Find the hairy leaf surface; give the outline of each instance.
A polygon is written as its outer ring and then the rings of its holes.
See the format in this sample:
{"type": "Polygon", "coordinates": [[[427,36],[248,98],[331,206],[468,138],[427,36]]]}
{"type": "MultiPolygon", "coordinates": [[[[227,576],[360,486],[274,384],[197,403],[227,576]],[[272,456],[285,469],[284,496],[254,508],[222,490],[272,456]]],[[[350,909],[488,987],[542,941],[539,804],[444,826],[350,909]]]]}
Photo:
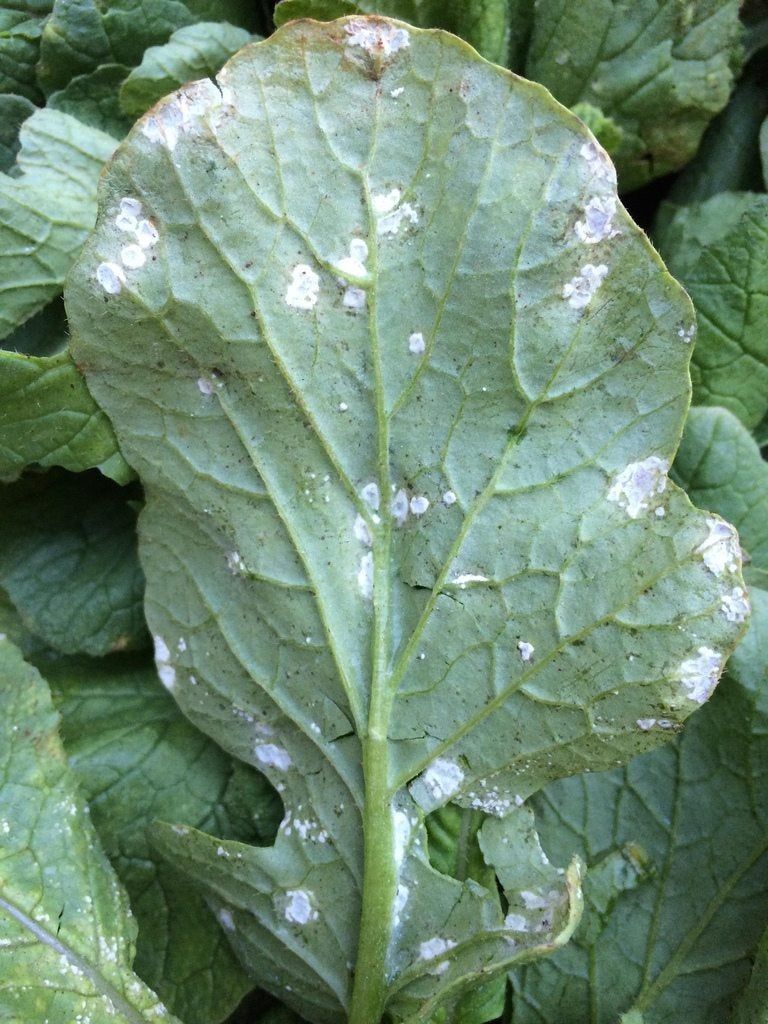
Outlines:
{"type": "Polygon", "coordinates": [[[692,366],[695,403],[723,406],[735,413],[748,428],[756,427],[768,411],[768,196],[749,193],[722,193],[703,202],[683,207],[676,212],[659,241],[661,251],[673,273],[680,279],[693,299],[699,325],[692,366]]]}
{"type": "Polygon", "coordinates": [[[115,140],[61,112],[43,109],[35,113],[22,125],[15,177],[0,173],[0,340],[61,292],[65,276],[95,220],[96,208],[96,181],[103,165],[114,149],[115,140]]]}
{"type": "Polygon", "coordinates": [[[129,913],[126,898],[99,844],[57,734],[57,719],[47,687],[37,671],[23,661],[19,652],[8,640],[0,639],[0,653],[0,919],[0,1016],[9,1021],[90,1021],[94,1024],[145,1024],[173,1020],[158,999],[131,970],[135,924],[129,913]]]}
{"type": "Polygon", "coordinates": [[[249,971],[311,1021],[373,1023],[386,1010],[394,1021],[422,1022],[502,967],[551,950],[567,939],[578,917],[578,870],[562,873],[543,858],[524,799],[551,778],[621,762],[665,737],[636,723],[650,715],[682,721],[709,693],[740,628],[721,612],[722,592],[738,584],[738,549],[731,527],[697,512],[666,476],[689,401],[690,303],[617,202],[614,168],[583,126],[541,89],[484,62],[457,38],[378,19],[353,18],[332,23],[294,22],[233,58],[217,79],[188,85],[137,124],[103,177],[98,226],[71,277],[66,299],[78,360],[147,491],[139,532],[159,676],[188,716],[233,755],[267,772],[287,810],[275,846],[265,850],[166,828],[157,841],[206,891],[249,971]],[[502,890],[440,873],[427,860],[424,816],[451,801],[489,813],[476,839],[502,890]],[[153,239],[140,266],[119,264],[129,230],[153,239]]]}

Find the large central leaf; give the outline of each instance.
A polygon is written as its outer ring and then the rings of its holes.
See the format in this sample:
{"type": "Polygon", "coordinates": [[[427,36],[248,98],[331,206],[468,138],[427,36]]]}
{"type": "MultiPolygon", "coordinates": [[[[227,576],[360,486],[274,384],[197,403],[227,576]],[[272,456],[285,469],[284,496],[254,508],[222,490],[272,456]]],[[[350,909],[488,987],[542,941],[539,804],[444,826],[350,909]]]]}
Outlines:
{"type": "Polygon", "coordinates": [[[565,942],[578,913],[577,872],[552,868],[540,851],[524,799],[551,778],[614,765],[661,742],[710,692],[747,613],[734,531],[696,510],[666,476],[689,400],[691,305],[617,202],[613,167],[583,126],[542,90],[482,61],[469,47],[445,33],[413,30],[387,20],[354,18],[326,25],[298,21],[235,57],[218,78],[187,87],[150,111],[120,148],[103,180],[98,225],[70,280],[67,302],[78,360],[147,491],[139,528],[159,673],[187,716],[233,754],[267,773],[285,800],[285,816],[274,848],[257,849],[183,829],[166,829],[158,842],[188,874],[199,879],[238,952],[257,979],[314,1021],[426,1020],[498,969],[565,942]],[[504,890],[442,875],[428,860],[424,816],[450,801],[488,813],[477,843],[504,890]]]}

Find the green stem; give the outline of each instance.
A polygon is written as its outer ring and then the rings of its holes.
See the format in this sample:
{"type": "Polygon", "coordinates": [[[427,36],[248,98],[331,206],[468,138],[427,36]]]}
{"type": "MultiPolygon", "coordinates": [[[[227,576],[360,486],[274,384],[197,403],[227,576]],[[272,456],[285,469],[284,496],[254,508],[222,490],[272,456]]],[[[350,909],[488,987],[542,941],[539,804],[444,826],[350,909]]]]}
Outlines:
{"type": "Polygon", "coordinates": [[[364,818],[364,882],[359,944],[348,1024],[378,1024],[383,1012],[386,994],[385,968],[392,927],[392,911],[397,882],[397,877],[393,854],[394,840],[392,812],[388,781],[388,756],[386,732],[378,736],[372,728],[364,744],[364,769],[366,781],[366,802],[364,818]]]}

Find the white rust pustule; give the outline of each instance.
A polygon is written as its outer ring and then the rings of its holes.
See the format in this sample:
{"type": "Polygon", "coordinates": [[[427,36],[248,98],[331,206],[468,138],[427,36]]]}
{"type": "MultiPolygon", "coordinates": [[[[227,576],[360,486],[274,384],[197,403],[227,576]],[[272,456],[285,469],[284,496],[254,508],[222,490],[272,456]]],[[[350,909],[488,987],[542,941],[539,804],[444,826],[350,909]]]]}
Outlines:
{"type": "Polygon", "coordinates": [[[649,456],[648,458],[628,464],[615,478],[607,496],[608,500],[616,504],[625,511],[630,518],[637,519],[641,514],[650,510],[656,510],[659,506],[659,499],[666,489],[668,481],[669,460],[658,456],[649,456]]]}
{"type": "Polygon", "coordinates": [[[405,29],[386,22],[373,19],[355,19],[350,21],[344,26],[348,37],[347,43],[348,47],[358,47],[372,56],[382,58],[390,58],[400,51],[410,46],[410,33],[405,29]]]}

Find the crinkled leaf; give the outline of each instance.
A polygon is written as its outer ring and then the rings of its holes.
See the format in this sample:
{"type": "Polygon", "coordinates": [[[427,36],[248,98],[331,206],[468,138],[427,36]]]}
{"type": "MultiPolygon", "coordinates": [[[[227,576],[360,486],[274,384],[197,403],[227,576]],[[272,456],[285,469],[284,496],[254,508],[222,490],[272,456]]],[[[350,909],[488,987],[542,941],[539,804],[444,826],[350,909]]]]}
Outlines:
{"type": "Polygon", "coordinates": [[[623,1020],[651,1024],[702,1024],[730,1020],[729,1008],[749,977],[752,953],[768,920],[768,786],[766,737],[768,733],[768,594],[756,589],[753,622],[747,637],[729,664],[729,673],[709,704],[691,719],[677,743],[633,760],[625,770],[556,782],[534,801],[544,847],[553,859],[576,848],[587,862],[584,919],[571,944],[553,958],[514,974],[514,1024],[614,1024],[620,1012],[634,1008],[623,1020]]]}
{"type": "Polygon", "coordinates": [[[759,191],[762,187],[759,145],[758,137],[762,120],[768,115],[768,88],[765,83],[762,62],[754,61],[739,82],[727,106],[713,121],[707,130],[696,156],[677,178],[662,204],[662,209],[668,220],[675,210],[669,208],[700,202],[725,191],[759,191]]]}
{"type": "Polygon", "coordinates": [[[687,491],[695,503],[715,511],[735,524],[739,531],[740,543],[747,555],[744,570],[747,582],[768,590],[768,464],[763,460],[755,442],[737,418],[726,410],[713,408],[692,408],[687,420],[681,444],[673,469],[674,477],[687,491]]]}
{"type": "Polygon", "coordinates": [[[279,26],[297,18],[311,18],[325,21],[351,14],[379,14],[400,19],[422,28],[436,27],[451,31],[467,40],[486,58],[502,64],[506,63],[509,45],[511,4],[508,0],[396,0],[282,0],[275,9],[275,24],[279,26]]]}
{"type": "Polygon", "coordinates": [[[134,951],[135,924],[130,915],[125,895],[99,845],[57,734],[57,720],[47,687],[37,671],[23,661],[18,650],[3,638],[0,642],[0,899],[0,1016],[9,1021],[91,1022],[95,1024],[143,1024],[173,1020],[159,1001],[131,970],[134,951]]]}
{"type": "Polygon", "coordinates": [[[0,175],[0,339],[7,335],[61,292],[65,275],[95,220],[97,179],[103,165],[114,149],[115,140],[61,112],[44,109],[35,112],[23,125],[20,132],[21,147],[17,161],[18,176],[0,175]]]}
{"type": "Polygon", "coordinates": [[[16,94],[34,101],[40,100],[41,95],[36,78],[36,65],[39,53],[42,24],[37,18],[30,18],[27,13],[2,6],[0,10],[0,93],[16,94]]]}
{"type": "Polygon", "coordinates": [[[107,133],[119,139],[124,137],[133,122],[121,109],[119,101],[119,88],[129,73],[129,68],[119,64],[105,64],[93,71],[73,78],[65,87],[51,94],[46,105],[71,115],[83,123],[107,133]]]}
{"type": "Polygon", "coordinates": [[[35,110],[34,104],[25,97],[11,94],[0,95],[0,173],[5,173],[15,164],[19,146],[19,131],[22,124],[35,110]]]}
{"type": "Polygon", "coordinates": [[[665,733],[636,725],[649,714],[681,722],[708,693],[741,627],[722,614],[722,592],[739,584],[738,553],[729,527],[696,511],[666,476],[688,404],[690,303],[616,200],[614,168],[583,127],[542,89],[489,64],[454,37],[377,19],[293,23],[236,56],[218,77],[180,90],[138,123],[103,176],[98,225],[70,278],[66,302],[78,357],[147,493],[139,526],[159,675],[191,720],[242,761],[264,769],[280,791],[287,811],[274,847],[265,850],[165,828],[156,841],[205,890],[253,977],[312,1021],[374,1023],[386,1009],[393,1021],[421,1022],[501,967],[551,950],[568,938],[578,918],[578,870],[563,875],[543,858],[522,799],[554,777],[615,764],[664,740],[665,733]],[[423,816],[450,801],[491,812],[477,838],[502,891],[439,874],[427,859],[423,816]],[[131,219],[144,218],[148,259],[120,262],[131,219]]]}
{"type": "Polygon", "coordinates": [[[279,801],[262,776],[230,758],[182,717],[177,707],[158,683],[154,668],[123,657],[97,661],[67,659],[51,665],[47,671],[57,708],[62,716],[62,738],[72,766],[89,802],[93,822],[104,848],[128,894],[139,928],[134,969],[186,1024],[206,1024],[222,1020],[251,986],[232,953],[223,931],[191,884],[151,851],[146,827],[155,819],[190,825],[246,842],[263,842],[272,837],[281,817],[279,801]]]}
{"type": "Polygon", "coordinates": [[[244,29],[225,23],[202,22],[176,30],[165,45],[150,48],[145,52],[141,64],[132,71],[121,87],[119,99],[122,109],[133,117],[140,115],[165,95],[187,82],[215,74],[231,56],[252,38],[244,29]]]}
{"type": "Polygon", "coordinates": [[[151,4],[138,3],[134,0],[55,0],[53,11],[44,28],[38,72],[41,84],[47,93],[63,88],[71,78],[94,71],[102,64],[122,64],[133,68],[141,63],[143,53],[148,47],[165,43],[175,30],[199,21],[225,21],[251,29],[256,17],[252,0],[152,0],[151,4]]]}
{"type": "Polygon", "coordinates": [[[66,653],[82,652],[95,655],[145,646],[146,638],[142,601],[144,580],[137,558],[135,535],[136,515],[128,494],[100,474],[70,475],[55,470],[45,474],[30,476],[3,488],[0,509],[0,585],[5,589],[28,627],[51,646],[66,653]]]}
{"type": "Polygon", "coordinates": [[[524,72],[528,77],[544,84],[564,104],[590,103],[622,128],[622,141],[614,155],[622,188],[628,190],[683,166],[694,155],[708,123],[727,103],[740,56],[739,0],[693,0],[689,3],[660,3],[656,0],[540,0],[534,7],[534,28],[524,72]]]}
{"type": "Polygon", "coordinates": [[[684,285],[693,300],[698,320],[698,335],[693,355],[692,370],[694,401],[701,404],[722,406],[732,410],[750,429],[758,425],[768,410],[768,196],[749,193],[723,193],[702,203],[680,208],[674,215],[658,243],[670,269],[684,285]]]}

